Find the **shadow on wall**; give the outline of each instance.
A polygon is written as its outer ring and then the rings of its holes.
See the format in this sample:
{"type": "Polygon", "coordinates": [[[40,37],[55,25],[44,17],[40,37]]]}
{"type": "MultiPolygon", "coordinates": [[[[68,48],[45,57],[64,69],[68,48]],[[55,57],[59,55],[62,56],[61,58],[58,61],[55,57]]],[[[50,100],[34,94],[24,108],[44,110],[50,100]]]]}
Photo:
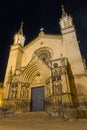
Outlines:
{"type": "Polygon", "coordinates": [[[76,85],[75,87],[74,77],[72,72],[71,67],[68,61],[68,67],[67,68],[69,80],[70,92],[71,92],[72,102],[74,106],[74,107],[78,107],[79,105],[79,100],[77,94],[76,85]]]}

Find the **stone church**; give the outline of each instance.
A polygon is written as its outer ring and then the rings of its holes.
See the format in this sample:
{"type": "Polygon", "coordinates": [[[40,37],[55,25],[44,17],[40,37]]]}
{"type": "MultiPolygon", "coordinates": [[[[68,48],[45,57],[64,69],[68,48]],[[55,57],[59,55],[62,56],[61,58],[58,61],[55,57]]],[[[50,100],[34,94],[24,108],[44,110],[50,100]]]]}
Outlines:
{"type": "Polygon", "coordinates": [[[62,8],[62,15],[59,23],[61,31],[61,35],[59,35],[45,34],[43,28],[41,28],[39,35],[33,40],[25,46],[24,47],[25,38],[23,34],[23,26],[22,24],[19,30],[15,35],[13,44],[11,46],[7,66],[4,83],[4,95],[3,97],[5,106],[6,105],[13,105],[17,111],[46,111],[50,113],[53,110],[58,110],[58,108],[66,108],[66,107],[82,109],[86,110],[87,94],[87,79],[86,66],[84,61],[81,55],[77,38],[76,33],[75,27],[72,20],[72,17],[68,15],[65,11],[63,5],[62,8]]]}

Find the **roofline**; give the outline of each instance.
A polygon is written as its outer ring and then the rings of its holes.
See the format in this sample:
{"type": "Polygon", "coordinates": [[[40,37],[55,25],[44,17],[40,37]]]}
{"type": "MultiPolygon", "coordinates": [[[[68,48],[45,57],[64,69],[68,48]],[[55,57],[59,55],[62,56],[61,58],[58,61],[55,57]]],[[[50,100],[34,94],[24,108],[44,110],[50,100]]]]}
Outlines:
{"type": "Polygon", "coordinates": [[[44,32],[42,33],[43,32],[39,33],[38,37],[37,37],[30,42],[26,45],[25,45],[23,49],[25,50],[26,49],[33,44],[42,38],[47,38],[58,39],[62,39],[62,35],[52,34],[44,34],[44,32]]]}

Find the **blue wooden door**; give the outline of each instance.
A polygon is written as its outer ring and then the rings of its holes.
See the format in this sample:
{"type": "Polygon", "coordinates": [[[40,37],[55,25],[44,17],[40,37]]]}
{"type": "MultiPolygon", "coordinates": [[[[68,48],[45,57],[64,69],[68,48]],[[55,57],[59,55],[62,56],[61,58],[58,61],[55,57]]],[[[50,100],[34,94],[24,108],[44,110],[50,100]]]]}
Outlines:
{"type": "Polygon", "coordinates": [[[32,99],[31,97],[32,101],[32,105],[31,108],[32,106],[32,111],[44,111],[45,107],[44,104],[45,106],[44,101],[44,97],[45,99],[44,92],[44,87],[35,87],[37,88],[32,88],[32,99]]]}

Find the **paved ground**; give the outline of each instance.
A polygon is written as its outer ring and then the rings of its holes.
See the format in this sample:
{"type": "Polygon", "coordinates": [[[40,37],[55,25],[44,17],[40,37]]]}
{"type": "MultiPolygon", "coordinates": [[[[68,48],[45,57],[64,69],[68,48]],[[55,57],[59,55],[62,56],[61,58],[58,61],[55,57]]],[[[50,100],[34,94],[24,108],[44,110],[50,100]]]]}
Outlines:
{"type": "Polygon", "coordinates": [[[43,112],[44,113],[25,113],[21,115],[13,117],[8,117],[0,119],[0,130],[87,130],[87,121],[86,119],[74,120],[70,120],[66,121],[61,119],[52,118],[47,115],[47,114],[43,112]]]}

